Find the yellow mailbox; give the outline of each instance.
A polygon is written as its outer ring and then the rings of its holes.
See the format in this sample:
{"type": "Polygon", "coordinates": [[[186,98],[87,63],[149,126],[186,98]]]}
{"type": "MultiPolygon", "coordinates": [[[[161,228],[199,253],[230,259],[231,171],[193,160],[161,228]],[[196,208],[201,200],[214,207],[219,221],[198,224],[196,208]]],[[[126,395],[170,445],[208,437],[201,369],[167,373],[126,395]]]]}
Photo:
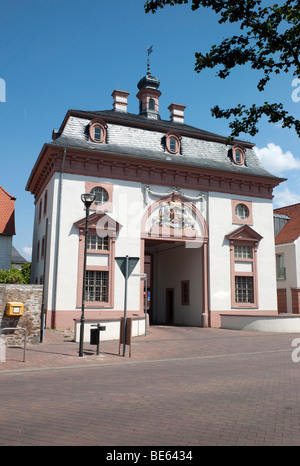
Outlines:
{"type": "Polygon", "coordinates": [[[6,315],[9,316],[19,316],[23,315],[24,304],[19,302],[7,302],[6,307],[6,315]]]}

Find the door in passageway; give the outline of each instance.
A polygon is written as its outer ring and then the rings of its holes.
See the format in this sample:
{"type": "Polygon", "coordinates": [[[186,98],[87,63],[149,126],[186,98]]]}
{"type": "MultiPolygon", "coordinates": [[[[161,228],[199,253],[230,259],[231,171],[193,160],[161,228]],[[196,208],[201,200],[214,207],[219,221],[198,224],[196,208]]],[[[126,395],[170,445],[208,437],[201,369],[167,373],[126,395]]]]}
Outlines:
{"type": "Polygon", "coordinates": [[[168,324],[172,324],[174,320],[174,289],[172,288],[167,288],[166,291],[166,323],[168,324]]]}

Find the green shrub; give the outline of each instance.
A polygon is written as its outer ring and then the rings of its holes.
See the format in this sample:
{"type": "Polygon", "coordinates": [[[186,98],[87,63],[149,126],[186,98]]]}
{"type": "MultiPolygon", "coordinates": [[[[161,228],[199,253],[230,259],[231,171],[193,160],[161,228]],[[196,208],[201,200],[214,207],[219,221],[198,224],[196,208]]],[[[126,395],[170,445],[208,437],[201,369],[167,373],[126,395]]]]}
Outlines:
{"type": "Polygon", "coordinates": [[[8,270],[0,270],[0,283],[13,284],[28,284],[30,283],[30,279],[31,263],[26,263],[21,266],[21,270],[13,266],[8,270]]]}

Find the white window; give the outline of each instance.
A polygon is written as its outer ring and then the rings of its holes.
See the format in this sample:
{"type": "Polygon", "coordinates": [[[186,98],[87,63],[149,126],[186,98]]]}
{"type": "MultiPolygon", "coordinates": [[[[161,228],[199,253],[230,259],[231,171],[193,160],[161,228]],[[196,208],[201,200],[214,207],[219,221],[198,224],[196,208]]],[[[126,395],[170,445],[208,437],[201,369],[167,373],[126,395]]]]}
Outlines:
{"type": "Polygon", "coordinates": [[[86,295],[86,302],[108,302],[108,271],[99,271],[87,270],[86,273],[85,287],[86,295]]]}
{"type": "Polygon", "coordinates": [[[107,191],[103,188],[99,187],[96,187],[91,190],[91,193],[95,194],[96,197],[95,198],[94,204],[97,205],[103,205],[108,202],[108,195],[107,191]]]}
{"type": "Polygon", "coordinates": [[[181,140],[180,136],[174,134],[168,133],[166,136],[166,147],[167,151],[171,153],[176,154],[180,153],[180,140],[181,140]]]}
{"type": "Polygon", "coordinates": [[[238,165],[244,165],[245,163],[245,154],[243,149],[239,147],[234,147],[232,150],[232,154],[233,162],[238,165]]]}
{"type": "Polygon", "coordinates": [[[101,139],[101,127],[99,126],[94,126],[94,139],[98,141],[102,140],[101,139]]]}
{"type": "Polygon", "coordinates": [[[252,247],[250,246],[245,246],[235,245],[234,248],[234,252],[235,258],[248,259],[252,259],[252,247]]]}
{"type": "Polygon", "coordinates": [[[249,216],[249,210],[247,206],[244,204],[240,203],[236,206],[235,211],[236,215],[239,219],[244,220],[248,218],[249,216]]]}
{"type": "Polygon", "coordinates": [[[109,250],[109,240],[108,236],[105,237],[101,237],[97,235],[88,235],[87,240],[87,249],[92,250],[109,250]]]}
{"type": "Polygon", "coordinates": [[[235,301],[237,304],[240,303],[246,304],[247,303],[254,303],[254,294],[253,277],[251,276],[235,276],[235,301]]]}

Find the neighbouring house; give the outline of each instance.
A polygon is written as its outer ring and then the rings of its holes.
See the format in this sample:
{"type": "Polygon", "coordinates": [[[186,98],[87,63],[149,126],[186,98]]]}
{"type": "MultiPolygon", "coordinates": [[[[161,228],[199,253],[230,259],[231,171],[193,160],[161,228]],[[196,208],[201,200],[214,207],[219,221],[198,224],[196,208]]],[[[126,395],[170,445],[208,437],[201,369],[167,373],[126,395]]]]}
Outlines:
{"type": "Polygon", "coordinates": [[[20,269],[21,269],[24,264],[28,263],[28,262],[19,252],[13,245],[12,248],[12,259],[11,263],[13,267],[20,269]]]}
{"type": "Polygon", "coordinates": [[[16,198],[6,192],[3,187],[0,186],[0,270],[7,270],[11,268],[12,260],[12,245],[13,237],[15,234],[15,202],[16,198]]]}
{"type": "Polygon", "coordinates": [[[53,131],[53,141],[44,144],[30,175],[26,189],[34,195],[35,211],[32,264],[32,283],[44,283],[46,318],[46,327],[69,328],[80,318],[83,286],[85,290],[85,317],[87,322],[119,321],[124,309],[124,278],[116,261],[118,257],[136,258],[138,262],[128,281],[127,316],[141,322],[144,318],[144,299],[145,285],[140,276],[147,272],[147,293],[150,323],[220,327],[221,314],[236,314],[277,315],[277,300],[272,191],[282,180],[270,174],[261,164],[253,149],[254,144],[236,139],[226,144],[225,137],[185,124],[185,106],[173,103],[169,106],[170,120],[162,120],[159,113],[160,82],[148,72],[138,83],[137,114],[128,112],[128,92],[114,90],[112,109],[95,111],[68,110],[59,129],[53,131]],[[85,221],[86,211],[80,195],[91,192],[96,196],[88,217],[86,278],[83,284],[85,221]]]}
{"type": "Polygon", "coordinates": [[[277,288],[278,300],[278,313],[287,313],[300,314],[300,203],[292,205],[283,207],[274,210],[274,228],[275,232],[276,266],[277,288]]]}

